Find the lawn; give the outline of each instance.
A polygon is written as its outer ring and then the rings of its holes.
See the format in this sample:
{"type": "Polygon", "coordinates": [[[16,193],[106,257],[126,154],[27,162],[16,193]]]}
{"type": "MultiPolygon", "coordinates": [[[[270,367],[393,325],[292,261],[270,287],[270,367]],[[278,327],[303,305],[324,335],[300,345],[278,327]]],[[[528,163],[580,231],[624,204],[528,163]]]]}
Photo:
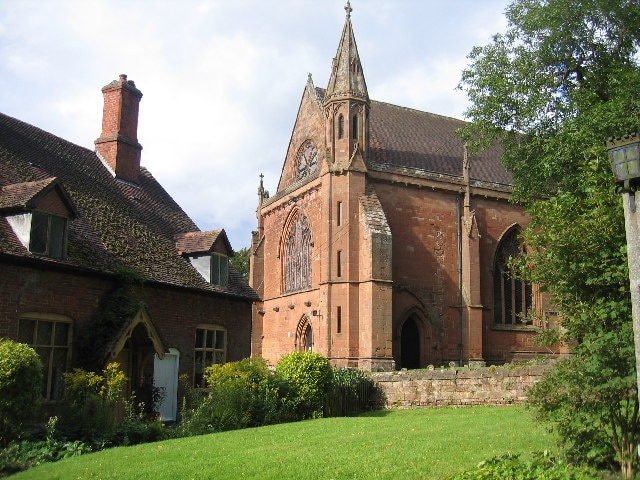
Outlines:
{"type": "Polygon", "coordinates": [[[14,476],[15,480],[44,479],[237,479],[383,479],[387,480],[442,479],[449,475],[474,466],[483,459],[505,453],[527,453],[554,448],[554,438],[540,425],[534,423],[529,412],[518,406],[489,407],[477,407],[376,411],[356,417],[322,419],[171,440],[130,447],[120,447],[40,466],[14,476]]]}

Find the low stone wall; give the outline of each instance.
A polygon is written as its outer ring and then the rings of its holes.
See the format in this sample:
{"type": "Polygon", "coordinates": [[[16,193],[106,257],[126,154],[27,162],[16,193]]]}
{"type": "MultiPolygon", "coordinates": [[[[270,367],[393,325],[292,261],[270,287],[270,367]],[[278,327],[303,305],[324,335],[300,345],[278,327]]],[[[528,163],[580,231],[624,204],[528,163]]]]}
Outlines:
{"type": "Polygon", "coordinates": [[[472,405],[496,405],[516,403],[523,403],[526,399],[528,389],[539,380],[541,376],[549,367],[544,365],[533,366],[515,365],[455,370],[457,369],[443,369],[374,373],[371,375],[382,395],[381,404],[389,408],[403,408],[437,406],[472,405]]]}

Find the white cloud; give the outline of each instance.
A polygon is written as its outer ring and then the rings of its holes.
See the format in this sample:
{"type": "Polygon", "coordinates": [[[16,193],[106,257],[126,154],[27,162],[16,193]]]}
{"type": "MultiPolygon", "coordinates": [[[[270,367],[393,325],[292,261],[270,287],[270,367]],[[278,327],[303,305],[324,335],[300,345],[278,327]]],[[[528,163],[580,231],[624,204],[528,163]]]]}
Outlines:
{"type": "MultiPolygon", "coordinates": [[[[102,109],[100,88],[124,72],[143,91],[138,136],[143,147],[142,162],[202,229],[225,228],[235,249],[247,246],[255,221],[259,173],[265,173],[265,187],[274,194],[308,72],[313,74],[315,85],[325,87],[344,21],[344,1],[290,0],[89,0],[16,0],[0,3],[0,110],[91,149],[100,132],[102,109]]],[[[455,90],[466,55],[474,45],[488,42],[491,35],[505,27],[501,14],[508,0],[443,2],[439,0],[354,0],[352,18],[371,98],[458,117],[466,105],[462,93],[455,90]]]]}

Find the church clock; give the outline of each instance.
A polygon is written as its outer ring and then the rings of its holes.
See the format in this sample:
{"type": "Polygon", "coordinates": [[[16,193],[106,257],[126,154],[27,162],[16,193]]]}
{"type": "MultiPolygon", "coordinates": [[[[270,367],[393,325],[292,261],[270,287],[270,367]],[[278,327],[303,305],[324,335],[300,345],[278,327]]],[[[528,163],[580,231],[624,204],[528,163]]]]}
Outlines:
{"type": "Polygon", "coordinates": [[[297,175],[298,179],[302,179],[316,171],[317,167],[317,150],[313,143],[308,139],[301,147],[298,153],[297,160],[297,175]]]}

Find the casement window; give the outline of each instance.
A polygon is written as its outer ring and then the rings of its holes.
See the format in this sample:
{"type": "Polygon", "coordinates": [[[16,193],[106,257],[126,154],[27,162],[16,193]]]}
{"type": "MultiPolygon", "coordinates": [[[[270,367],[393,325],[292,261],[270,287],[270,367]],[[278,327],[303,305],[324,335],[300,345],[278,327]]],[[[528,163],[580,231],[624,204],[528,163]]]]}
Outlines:
{"type": "Polygon", "coordinates": [[[195,267],[205,280],[214,285],[224,287],[228,286],[229,278],[229,261],[228,256],[216,253],[212,253],[211,255],[194,255],[189,257],[190,263],[195,267]]]}
{"type": "Polygon", "coordinates": [[[283,263],[284,279],[284,292],[289,292],[311,287],[312,277],[312,234],[308,218],[303,214],[296,212],[289,223],[288,231],[285,237],[283,263]]]}
{"type": "Polygon", "coordinates": [[[533,307],[532,285],[524,280],[515,278],[508,272],[508,262],[510,258],[518,258],[522,253],[522,247],[518,238],[518,229],[513,229],[505,235],[498,246],[495,258],[493,274],[494,288],[494,325],[515,326],[531,325],[531,321],[527,314],[533,307]]]}
{"type": "Polygon", "coordinates": [[[342,310],[341,306],[337,306],[336,317],[336,333],[341,333],[342,329],[342,310]]]}
{"type": "Polygon", "coordinates": [[[358,115],[353,115],[352,120],[352,138],[355,140],[359,139],[358,138],[358,115]]]}
{"type": "Polygon", "coordinates": [[[194,387],[199,388],[205,387],[204,374],[205,369],[212,365],[225,363],[226,359],[227,331],[223,327],[212,325],[200,325],[196,328],[195,337],[194,360],[194,387]]]}
{"type": "Polygon", "coordinates": [[[63,398],[63,375],[68,369],[71,356],[72,328],[71,320],[60,315],[50,314],[29,314],[23,316],[19,319],[18,332],[18,341],[29,345],[38,353],[43,365],[43,374],[42,395],[45,401],[55,401],[63,398]]]}
{"type": "Polygon", "coordinates": [[[342,251],[337,251],[336,262],[336,276],[338,277],[342,277],[342,260],[343,254],[342,256],[342,251]]]}
{"type": "Polygon", "coordinates": [[[229,269],[229,258],[225,255],[215,253],[211,255],[211,278],[210,283],[220,286],[225,287],[228,285],[229,269]]]}
{"type": "Polygon", "coordinates": [[[341,113],[338,118],[338,139],[342,139],[344,136],[344,117],[341,113]]]}
{"type": "Polygon", "coordinates": [[[29,250],[33,253],[54,258],[64,258],[66,251],[66,239],[67,219],[63,217],[36,211],[32,213],[29,246],[29,250]]]}
{"type": "Polygon", "coordinates": [[[343,222],[343,204],[340,200],[337,203],[337,210],[336,214],[337,218],[337,226],[342,226],[343,222]]]}

